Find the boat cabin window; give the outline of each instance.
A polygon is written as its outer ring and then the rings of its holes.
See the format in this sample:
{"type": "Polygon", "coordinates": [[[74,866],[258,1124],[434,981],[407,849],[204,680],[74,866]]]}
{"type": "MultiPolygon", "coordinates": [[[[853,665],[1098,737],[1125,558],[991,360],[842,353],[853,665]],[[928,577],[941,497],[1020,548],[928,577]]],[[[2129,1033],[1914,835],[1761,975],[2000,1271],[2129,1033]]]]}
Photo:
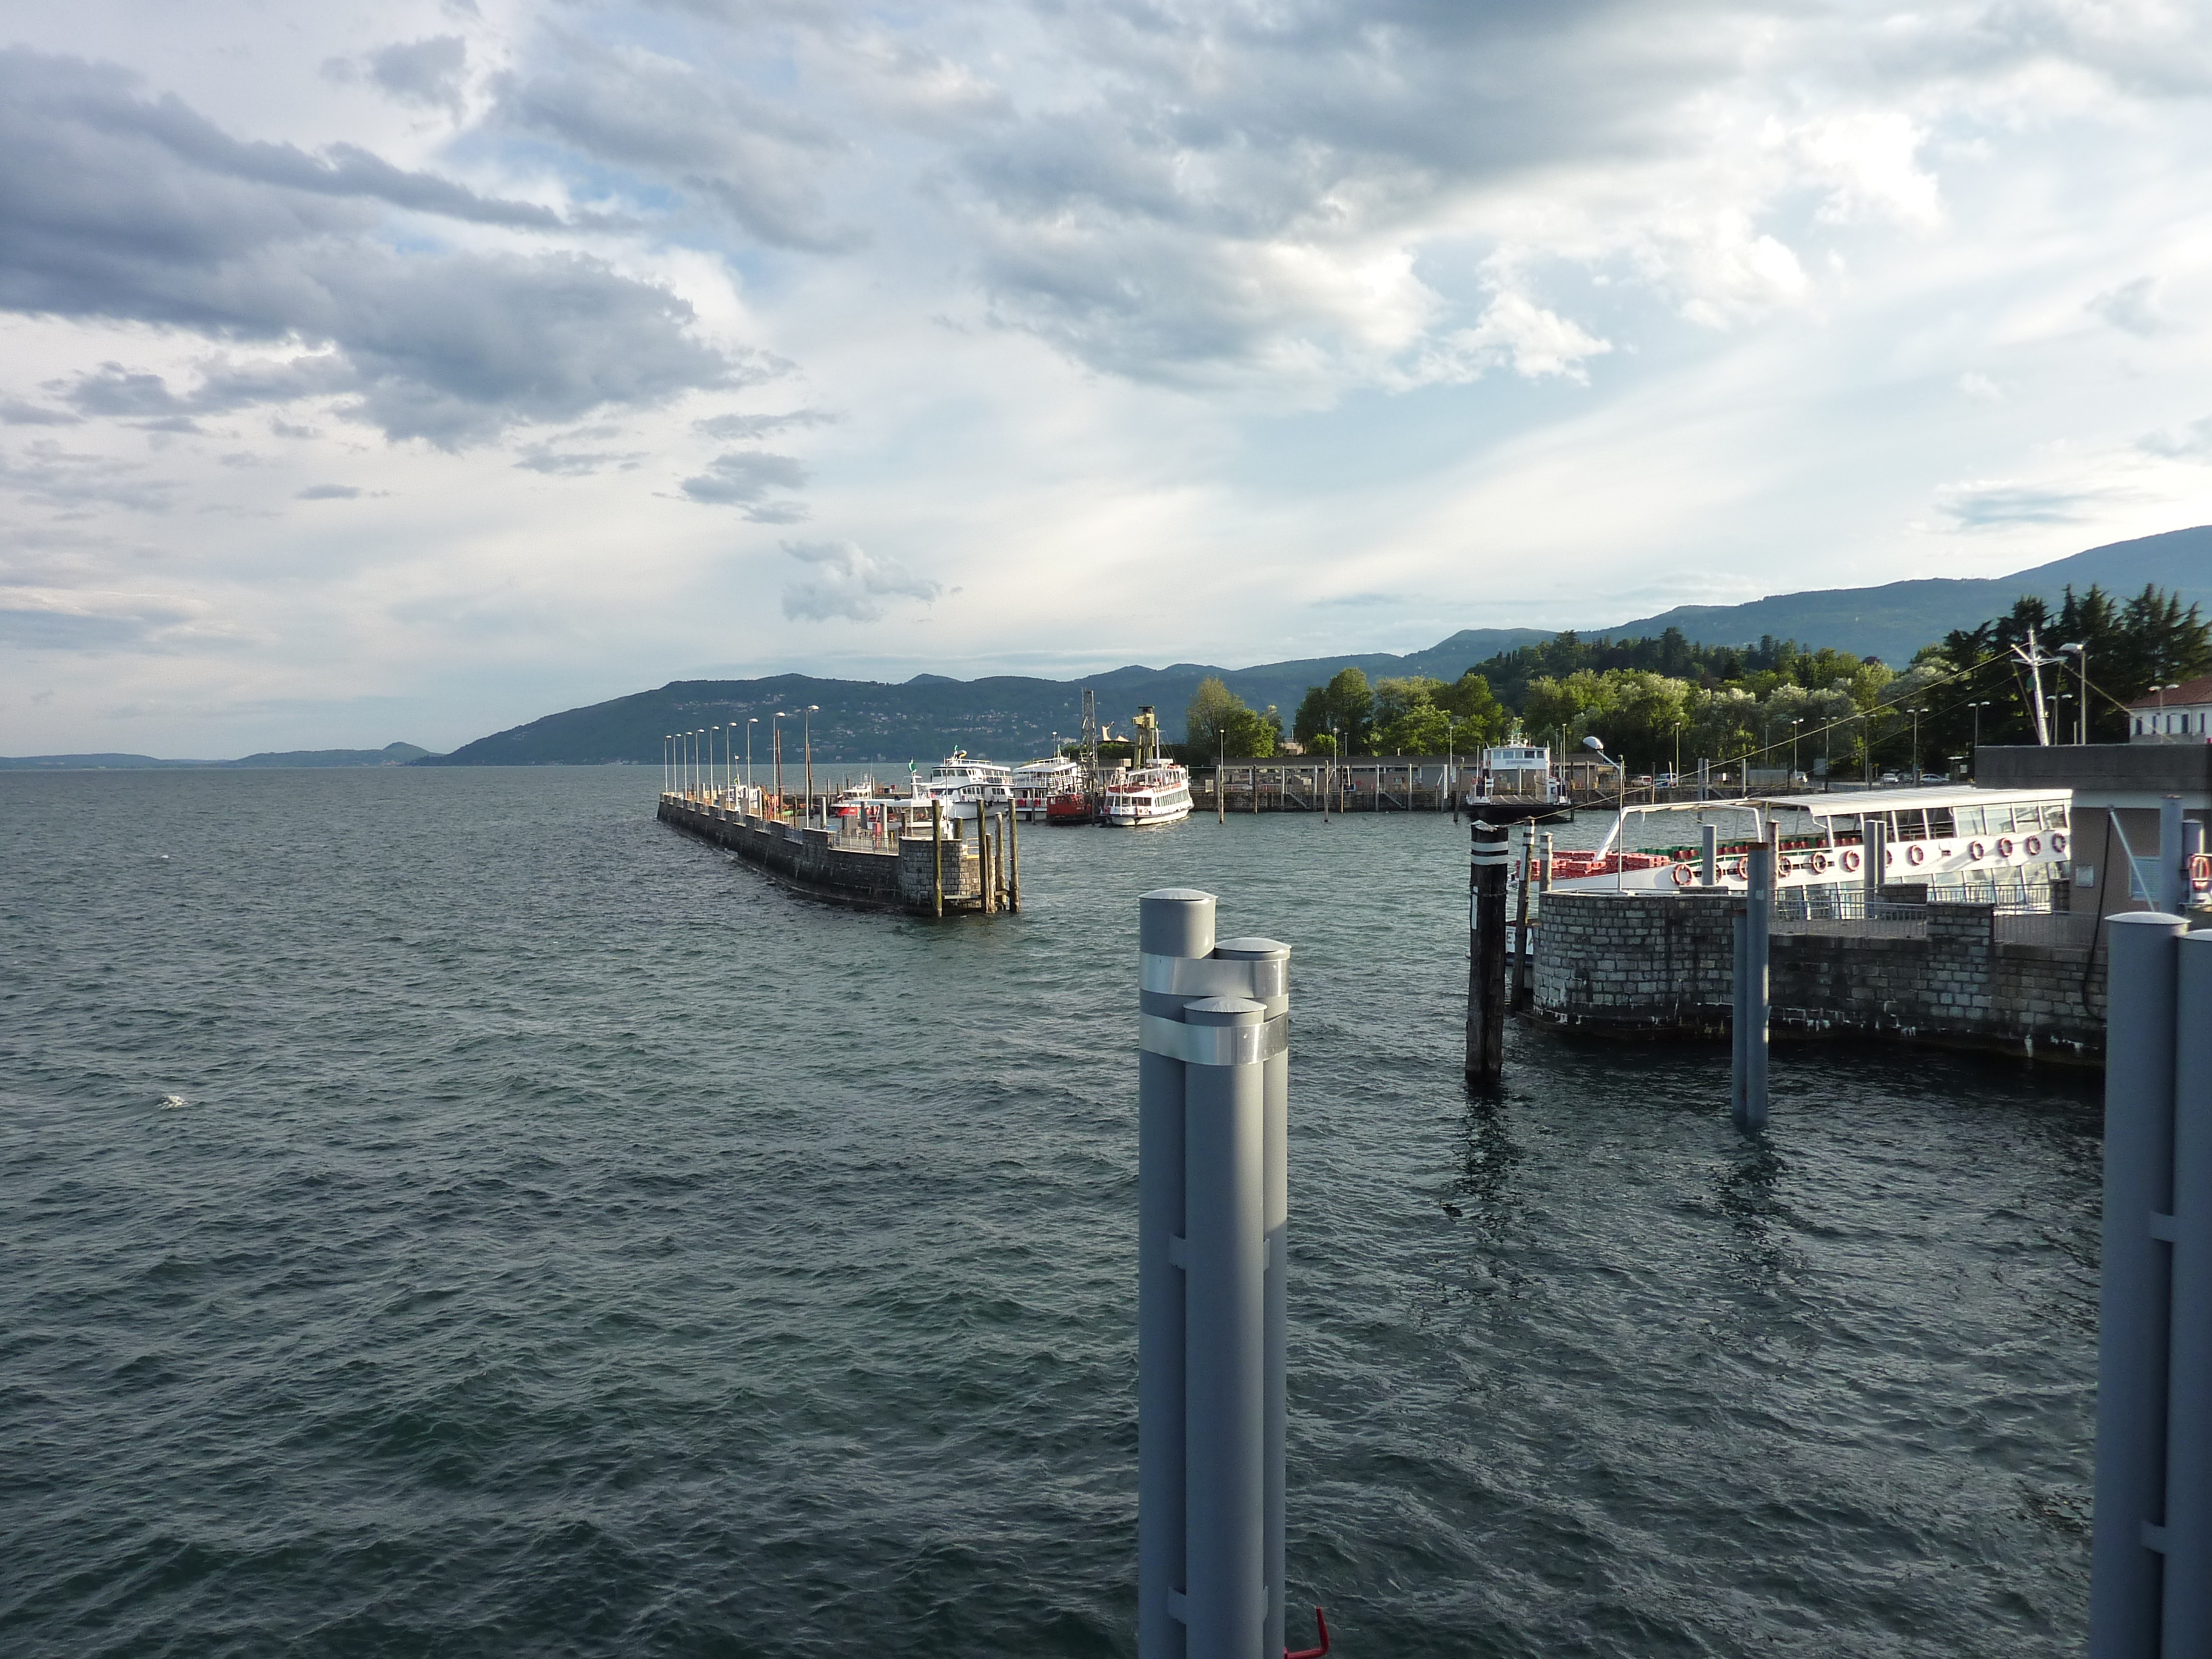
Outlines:
{"type": "Polygon", "coordinates": [[[1942,840],[1953,837],[1956,833],[1954,811],[1948,808],[1931,807],[1926,809],[1926,814],[1929,836],[1932,839],[1942,840]]]}
{"type": "Polygon", "coordinates": [[[1954,834],[1963,836],[1980,836],[1987,832],[1985,816],[1987,809],[1978,805],[1962,805],[1953,810],[1954,834]]]}

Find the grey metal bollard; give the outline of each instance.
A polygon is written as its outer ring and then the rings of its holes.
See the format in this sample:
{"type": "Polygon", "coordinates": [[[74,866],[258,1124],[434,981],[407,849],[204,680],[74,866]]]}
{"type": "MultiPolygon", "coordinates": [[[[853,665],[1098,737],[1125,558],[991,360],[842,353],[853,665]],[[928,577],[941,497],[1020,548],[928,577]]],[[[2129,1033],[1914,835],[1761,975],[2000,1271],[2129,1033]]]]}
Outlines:
{"type": "Polygon", "coordinates": [[[1773,907],[1777,846],[1771,830],[1766,843],[1748,854],[1747,892],[1743,912],[1738,921],[1736,1021],[1732,1073],[1732,1115],[1739,1129],[1763,1129],[1768,1119],[1771,921],[1773,907]]]}
{"type": "Polygon", "coordinates": [[[2164,1654],[2212,1654],[2212,932],[2184,937],[2178,949],[2168,1377],[2163,1601],[2164,1654]]]}
{"type": "Polygon", "coordinates": [[[2185,911],[2187,898],[2186,874],[2182,854],[2183,802],[2177,794],[2161,798],[2157,880],[2149,896],[2159,911],[2179,916],[2185,911]]]}
{"type": "Polygon", "coordinates": [[[1717,826],[1708,823],[1701,828],[1700,873],[1701,884],[1709,888],[1716,885],[1717,876],[1717,826]]]}
{"type": "Polygon", "coordinates": [[[1216,1060],[1187,1065],[1185,1090],[1186,1443],[1186,1577],[1188,1650],[1194,1659],[1254,1656],[1261,1652],[1267,1611],[1265,1334],[1264,1079],[1257,1054],[1265,1018],[1259,1002],[1224,996],[1197,1000],[1184,1009],[1185,1024],[1223,1043],[1216,1060]]]}
{"type": "MultiPolygon", "coordinates": [[[[1263,1168],[1266,1241],[1266,1373],[1263,1399],[1266,1424],[1264,1536],[1268,1557],[1264,1563],[1268,1595],[1263,1652],[1271,1656],[1285,1648],[1286,1521],[1287,1174],[1288,1049],[1286,1042],[1263,1059],[1264,1110],[1263,1168]]],[[[1219,941],[1214,954],[1218,959],[1279,964],[1270,975],[1255,971],[1254,988],[1267,1019],[1287,1018],[1286,963],[1291,946],[1268,939],[1243,937],[1219,941]]]]}
{"type": "Polygon", "coordinates": [[[2172,1212],[2179,939],[2186,926],[2179,917],[2152,912],[2110,917],[2098,1415],[2088,1652],[2092,1659],[2154,1659],[2160,1654],[2162,1526],[2165,1519],[2170,1263],[2159,1232],[2172,1212]]]}
{"type": "Polygon", "coordinates": [[[1740,905],[1732,909],[1731,922],[1732,949],[1730,1028],[1731,1050],[1730,1087],[1731,1119],[1741,1124],[1745,1115],[1745,1088],[1748,1075],[1746,1054],[1749,1027],[1747,996],[1748,977],[1746,943],[1747,915],[1740,905]]]}
{"type": "Polygon", "coordinates": [[[1871,902],[1877,897],[1884,883],[1887,857],[1887,829],[1885,822],[1863,819],[1862,844],[1861,850],[1863,859],[1863,884],[1871,915],[1871,902]]]}
{"type": "Polygon", "coordinates": [[[1261,938],[1214,942],[1214,899],[1192,890],[1163,890],[1140,901],[1139,1644],[1143,1659],[1270,1659],[1283,1650],[1285,1372],[1287,1178],[1287,945],[1261,938]]]}

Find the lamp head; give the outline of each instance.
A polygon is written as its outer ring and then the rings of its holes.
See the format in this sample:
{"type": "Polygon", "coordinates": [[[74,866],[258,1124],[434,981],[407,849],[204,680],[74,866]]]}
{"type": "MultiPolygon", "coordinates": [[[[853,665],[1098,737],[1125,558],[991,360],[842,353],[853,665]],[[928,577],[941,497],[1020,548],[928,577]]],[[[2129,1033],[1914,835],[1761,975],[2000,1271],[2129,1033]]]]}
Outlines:
{"type": "Polygon", "coordinates": [[[1602,753],[1605,746],[1601,737],[1592,734],[1585,737],[1583,741],[1585,746],[1594,750],[1602,753]]]}

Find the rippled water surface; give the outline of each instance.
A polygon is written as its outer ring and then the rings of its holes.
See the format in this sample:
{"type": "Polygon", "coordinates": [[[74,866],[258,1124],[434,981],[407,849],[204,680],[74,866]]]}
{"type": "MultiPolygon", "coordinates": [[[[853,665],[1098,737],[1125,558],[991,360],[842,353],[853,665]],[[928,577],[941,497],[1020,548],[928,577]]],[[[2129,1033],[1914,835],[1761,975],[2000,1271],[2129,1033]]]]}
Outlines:
{"type": "Polygon", "coordinates": [[[1722,1049],[1589,1047],[1516,1031],[1500,1097],[1471,1101],[1461,1082],[1466,831],[1441,818],[1199,820],[1165,832],[1029,829],[1022,915],[938,925],[817,906],[653,822],[653,774],[526,769],[0,776],[0,1652],[47,1655],[1121,1655],[1133,1651],[1134,899],[1166,884],[1218,892],[1223,928],[1293,943],[1291,1549],[1294,1594],[1328,1605],[1341,1655],[2060,1655],[2077,1649],[2085,1617],[2098,1160],[2093,1086],[2009,1064],[1856,1047],[1783,1050],[1764,1143],[1729,1128],[1722,1049]]]}

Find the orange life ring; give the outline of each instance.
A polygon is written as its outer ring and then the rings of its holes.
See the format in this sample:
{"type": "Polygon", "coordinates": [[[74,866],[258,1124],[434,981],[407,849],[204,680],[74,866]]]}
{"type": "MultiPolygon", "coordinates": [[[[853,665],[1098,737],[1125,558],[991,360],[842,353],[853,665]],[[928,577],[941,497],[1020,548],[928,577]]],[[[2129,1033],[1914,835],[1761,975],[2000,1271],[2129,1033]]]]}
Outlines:
{"type": "Polygon", "coordinates": [[[1673,874],[1674,882],[1679,887],[1686,887],[1695,884],[1697,878],[1696,872],[1687,861],[1676,863],[1673,874]]]}
{"type": "Polygon", "coordinates": [[[1811,870],[1815,875],[1824,873],[1829,868],[1829,861],[1825,854],[1816,852],[1811,858],[1811,870]]]}
{"type": "Polygon", "coordinates": [[[2049,839],[2053,854],[2062,854],[2066,851],[2067,841],[2065,834],[2062,831],[2054,831],[2049,839]]]}
{"type": "Polygon", "coordinates": [[[2212,882],[2212,855],[2199,854],[2191,856],[2189,862],[2189,878],[2193,882],[2212,882]]]}
{"type": "Polygon", "coordinates": [[[1852,849],[1846,849],[1839,854],[1839,862],[1845,873],[1856,872],[1859,868],[1862,861],[1858,853],[1852,849]]]}
{"type": "Polygon", "coordinates": [[[1970,860],[1976,862],[1982,860],[1986,855],[1986,848],[1983,842],[1975,839],[1969,843],[1967,850],[1970,860]]]}
{"type": "Polygon", "coordinates": [[[2042,850],[2040,836],[2030,836],[2024,840],[2022,849],[2026,854],[2032,857],[2039,855],[2042,850]]]}
{"type": "Polygon", "coordinates": [[[1996,843],[1996,853],[1999,858],[2008,859],[2012,856],[2014,849],[2014,843],[2009,837],[2000,837],[1996,843]]]}
{"type": "Polygon", "coordinates": [[[1747,859],[1739,857],[1732,861],[1726,872],[1735,878],[1747,878],[1747,859]]]}
{"type": "Polygon", "coordinates": [[[1908,845],[1905,854],[1907,863],[1915,867],[1925,862],[1925,850],[1923,846],[1917,842],[1908,845]]]}

